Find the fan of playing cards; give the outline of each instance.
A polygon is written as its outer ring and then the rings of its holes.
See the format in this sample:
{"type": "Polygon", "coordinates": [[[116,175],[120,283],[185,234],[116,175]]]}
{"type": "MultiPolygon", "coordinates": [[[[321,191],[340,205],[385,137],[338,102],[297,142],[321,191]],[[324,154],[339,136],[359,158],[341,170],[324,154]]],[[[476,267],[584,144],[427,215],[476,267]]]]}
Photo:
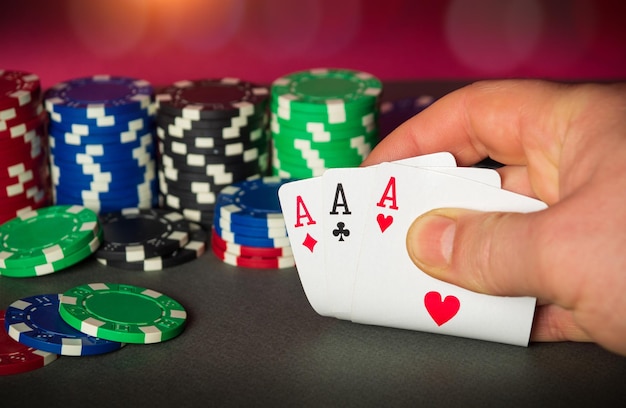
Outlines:
{"type": "Polygon", "coordinates": [[[291,182],[280,187],[279,197],[298,271],[306,296],[316,313],[360,323],[409,329],[499,342],[523,346],[528,346],[536,299],[527,297],[499,297],[475,293],[430,277],[415,266],[407,253],[405,241],[408,228],[419,215],[436,208],[451,207],[488,211],[531,212],[546,209],[546,204],[538,200],[500,189],[500,176],[494,169],[458,167],[452,154],[443,152],[362,168],[339,168],[327,170],[323,176],[291,182]]]}

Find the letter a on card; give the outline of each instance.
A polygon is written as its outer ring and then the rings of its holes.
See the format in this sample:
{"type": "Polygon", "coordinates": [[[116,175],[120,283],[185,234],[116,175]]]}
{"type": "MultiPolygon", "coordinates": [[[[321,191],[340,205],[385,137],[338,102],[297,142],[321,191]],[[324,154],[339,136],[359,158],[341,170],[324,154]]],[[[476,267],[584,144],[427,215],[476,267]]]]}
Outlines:
{"type": "Polygon", "coordinates": [[[388,211],[380,210],[376,214],[376,221],[380,229],[381,233],[383,233],[390,227],[394,220],[393,216],[389,210],[396,211],[398,210],[396,190],[396,180],[393,176],[389,178],[384,191],[376,205],[378,207],[386,209],[388,211]]]}

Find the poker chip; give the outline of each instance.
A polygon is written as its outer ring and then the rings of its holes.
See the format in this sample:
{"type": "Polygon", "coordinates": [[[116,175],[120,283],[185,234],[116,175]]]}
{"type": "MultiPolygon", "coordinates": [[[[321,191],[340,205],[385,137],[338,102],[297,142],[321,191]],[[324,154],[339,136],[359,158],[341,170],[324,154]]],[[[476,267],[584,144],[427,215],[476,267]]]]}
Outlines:
{"type": "Polygon", "coordinates": [[[5,311],[0,309],[0,375],[8,375],[22,373],[44,367],[57,359],[59,355],[37,349],[25,345],[16,341],[8,335],[5,329],[5,311]]]}
{"type": "Polygon", "coordinates": [[[252,227],[234,222],[229,223],[225,220],[220,218],[216,221],[215,228],[228,233],[264,238],[282,238],[287,236],[286,228],[282,227],[267,228],[259,227],[252,227]]]}
{"type": "Polygon", "coordinates": [[[235,78],[221,78],[180,81],[166,87],[156,96],[157,110],[157,137],[159,156],[158,168],[160,193],[159,198],[160,206],[181,212],[191,221],[200,223],[206,228],[210,227],[216,203],[216,196],[225,186],[263,174],[269,166],[268,135],[264,130],[267,124],[267,107],[269,99],[268,88],[235,78]],[[202,192],[197,190],[198,183],[204,183],[202,192]]]}
{"type": "Polygon", "coordinates": [[[41,103],[41,88],[38,76],[29,72],[0,70],[0,224],[5,222],[22,213],[48,205],[51,197],[50,186],[50,174],[48,170],[47,115],[41,103]]]}
{"type": "Polygon", "coordinates": [[[434,98],[429,95],[420,95],[418,96],[403,98],[382,102],[380,106],[380,119],[379,121],[381,138],[383,138],[393,131],[397,127],[429,106],[434,102],[434,98]]]}
{"type": "Polygon", "coordinates": [[[271,112],[270,127],[272,138],[272,174],[295,179],[306,178],[320,175],[329,168],[358,166],[366,158],[378,141],[377,113],[382,86],[381,81],[368,73],[345,69],[322,68],[291,73],[279,78],[272,83],[270,108],[271,112]]]}
{"type": "Polygon", "coordinates": [[[0,274],[3,269],[13,268],[21,268],[59,261],[89,244],[98,234],[100,230],[100,226],[97,215],[92,211],[82,206],[68,205],[66,206],[51,206],[27,212],[5,223],[0,226],[0,274]]]}
{"type": "Polygon", "coordinates": [[[240,224],[254,226],[270,228],[273,227],[284,227],[284,222],[278,197],[278,190],[281,185],[291,180],[278,177],[265,177],[256,179],[239,182],[225,188],[221,191],[218,197],[216,209],[216,213],[222,218],[229,222],[236,222],[240,224]]]}
{"type": "Polygon", "coordinates": [[[295,261],[293,256],[260,257],[256,256],[251,256],[235,255],[225,251],[214,244],[212,244],[212,250],[216,257],[225,263],[233,266],[260,269],[280,269],[295,267],[295,261]]]}
{"type": "Polygon", "coordinates": [[[4,111],[17,108],[38,105],[41,91],[40,81],[38,76],[29,72],[17,71],[13,71],[0,69],[0,110],[4,111]]]}
{"type": "Polygon", "coordinates": [[[214,228],[212,228],[211,243],[223,252],[229,253],[236,256],[269,258],[278,257],[293,256],[293,252],[290,246],[277,248],[269,248],[253,247],[231,243],[221,238],[217,233],[214,228]]]}
{"type": "Polygon", "coordinates": [[[189,223],[191,224],[189,241],[182,248],[178,249],[167,255],[153,257],[140,261],[129,262],[123,261],[109,260],[102,258],[96,258],[98,262],[106,266],[110,266],[122,269],[145,271],[151,271],[160,270],[184,264],[200,257],[206,250],[206,245],[208,241],[208,234],[201,228],[199,224],[193,223],[189,223]]]}
{"type": "Polygon", "coordinates": [[[149,109],[152,104],[153,92],[152,86],[148,82],[124,77],[118,77],[106,75],[74,79],[70,81],[58,83],[50,88],[46,93],[46,108],[52,115],[57,114],[82,115],[86,117],[93,118],[123,114],[131,114],[141,110],[149,109]]]}
{"type": "Polygon", "coordinates": [[[0,275],[4,276],[20,278],[32,277],[46,275],[65,269],[87,258],[95,252],[102,243],[102,231],[100,231],[87,245],[65,256],[64,258],[54,261],[36,265],[20,268],[12,268],[0,269],[0,275]]]}
{"type": "Polygon", "coordinates": [[[68,325],[59,315],[60,294],[43,294],[24,298],[13,302],[5,311],[5,323],[3,327],[11,338],[26,346],[32,347],[45,352],[53,353],[58,355],[75,356],[96,355],[111,352],[119,349],[125,344],[102,339],[83,333],[68,325]]]}
{"type": "Polygon", "coordinates": [[[182,248],[189,242],[191,228],[190,224],[181,213],[162,209],[149,209],[127,208],[122,210],[99,215],[104,235],[104,242],[96,253],[96,258],[111,261],[136,262],[160,256],[166,256],[182,248]]]}
{"type": "Polygon", "coordinates": [[[160,109],[172,115],[194,120],[233,117],[250,116],[263,110],[263,104],[268,96],[268,88],[257,86],[251,83],[232,78],[224,78],[195,81],[180,81],[165,90],[156,98],[160,109]]]}
{"type": "Polygon", "coordinates": [[[285,268],[293,265],[293,257],[278,197],[278,188],[290,180],[277,177],[264,177],[240,182],[224,188],[218,196],[213,222],[211,243],[213,252],[219,259],[232,265],[256,268],[285,268]]]}
{"type": "Polygon", "coordinates": [[[86,334],[108,340],[127,343],[148,344],[165,341],[176,337],[183,331],[187,316],[186,312],[182,305],[172,298],[154,290],[130,285],[113,283],[91,283],[73,288],[63,293],[60,300],[59,313],[62,319],[72,327],[86,334]]]}
{"type": "Polygon", "coordinates": [[[158,203],[158,186],[156,180],[156,148],[153,130],[156,109],[153,102],[154,94],[152,86],[144,80],[106,75],[90,77],[78,78],[56,84],[44,93],[44,103],[50,117],[49,135],[50,139],[50,155],[54,202],[58,204],[76,204],[88,207],[98,213],[112,212],[127,207],[151,208],[158,203]]]}

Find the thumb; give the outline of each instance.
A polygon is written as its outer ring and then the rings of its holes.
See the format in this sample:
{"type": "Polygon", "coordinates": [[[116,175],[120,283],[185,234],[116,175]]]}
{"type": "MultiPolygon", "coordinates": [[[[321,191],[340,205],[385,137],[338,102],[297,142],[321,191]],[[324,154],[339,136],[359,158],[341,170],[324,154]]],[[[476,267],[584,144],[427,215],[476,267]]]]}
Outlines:
{"type": "Polygon", "coordinates": [[[413,262],[424,272],[438,279],[476,292],[504,296],[533,296],[546,299],[550,299],[549,286],[546,282],[541,282],[546,278],[541,273],[541,256],[537,228],[532,228],[537,213],[527,213],[482,212],[460,209],[445,208],[430,211],[417,218],[410,227],[407,233],[407,251],[413,262]]]}

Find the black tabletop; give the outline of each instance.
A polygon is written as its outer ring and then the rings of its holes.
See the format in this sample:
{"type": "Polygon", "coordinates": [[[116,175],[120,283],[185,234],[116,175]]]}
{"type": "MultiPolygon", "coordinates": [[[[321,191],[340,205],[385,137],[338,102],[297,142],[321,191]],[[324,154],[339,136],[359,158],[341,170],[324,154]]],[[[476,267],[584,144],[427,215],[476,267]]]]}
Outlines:
{"type": "MultiPolygon", "coordinates": [[[[18,279],[0,277],[0,309],[4,309],[15,300],[36,294],[59,293],[78,285],[99,282],[125,283],[153,289],[168,295],[182,303],[189,315],[186,330],[175,339],[151,345],[129,345],[118,351],[103,355],[84,357],[62,357],[43,368],[23,374],[0,377],[0,407],[88,407],[289,406],[339,407],[354,406],[623,406],[626,401],[626,360],[593,344],[569,343],[533,343],[527,348],[453,337],[357,324],[317,315],[307,303],[296,269],[264,270],[237,268],[222,263],[209,252],[200,258],[182,266],[155,272],[133,272],[102,266],[92,259],[57,273],[36,278],[18,279]]],[[[388,97],[426,93],[447,92],[459,84],[449,83],[435,87],[427,83],[412,90],[401,84],[390,84],[388,97]]]]}

